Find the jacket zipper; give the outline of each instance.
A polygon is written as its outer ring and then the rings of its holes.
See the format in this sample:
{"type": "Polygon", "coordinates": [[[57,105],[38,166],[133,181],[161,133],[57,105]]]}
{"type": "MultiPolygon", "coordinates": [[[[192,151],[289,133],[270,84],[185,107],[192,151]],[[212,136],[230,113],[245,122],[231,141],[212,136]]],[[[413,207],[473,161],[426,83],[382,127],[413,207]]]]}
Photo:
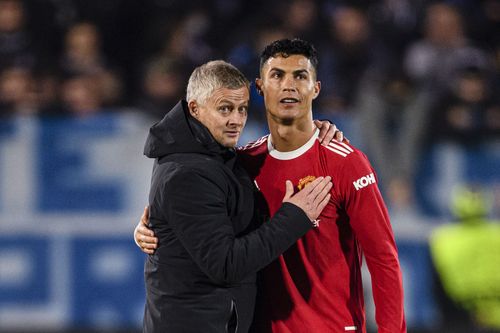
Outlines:
{"type": "Polygon", "coordinates": [[[232,298],[231,300],[231,305],[230,309],[228,322],[226,324],[226,332],[229,332],[229,324],[230,324],[233,317],[234,315],[236,322],[236,326],[234,331],[235,333],[238,332],[238,318],[236,304],[234,300],[232,298]]]}

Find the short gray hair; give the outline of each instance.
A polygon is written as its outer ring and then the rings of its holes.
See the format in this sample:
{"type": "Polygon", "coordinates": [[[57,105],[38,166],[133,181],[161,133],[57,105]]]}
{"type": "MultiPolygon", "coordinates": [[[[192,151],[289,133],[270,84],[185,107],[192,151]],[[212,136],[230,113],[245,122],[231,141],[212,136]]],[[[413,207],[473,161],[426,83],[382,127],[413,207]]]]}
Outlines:
{"type": "Polygon", "coordinates": [[[186,101],[196,100],[199,103],[203,104],[212,95],[214,91],[220,88],[237,89],[245,87],[249,90],[250,83],[246,77],[234,66],[222,60],[214,60],[206,63],[196,68],[191,75],[188,82],[186,93],[186,101]]]}

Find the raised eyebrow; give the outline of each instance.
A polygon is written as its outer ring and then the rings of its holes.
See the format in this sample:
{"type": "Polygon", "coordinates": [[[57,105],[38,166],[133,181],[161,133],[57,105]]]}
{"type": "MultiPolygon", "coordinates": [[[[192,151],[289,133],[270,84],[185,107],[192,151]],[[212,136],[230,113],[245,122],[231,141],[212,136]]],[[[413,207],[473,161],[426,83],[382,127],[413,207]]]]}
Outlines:
{"type": "Polygon", "coordinates": [[[299,69],[301,70],[297,70],[293,72],[294,75],[303,74],[309,74],[309,71],[305,69],[299,69]]]}
{"type": "Polygon", "coordinates": [[[271,68],[269,72],[272,73],[270,72],[275,72],[284,73],[285,71],[279,68],[274,67],[272,68],[271,68]]]}
{"type": "Polygon", "coordinates": [[[235,103],[231,101],[227,100],[221,100],[219,104],[219,107],[224,106],[236,107],[240,108],[238,107],[244,106],[248,108],[249,104],[249,101],[246,101],[238,105],[235,105],[235,103]]]}
{"type": "Polygon", "coordinates": [[[219,106],[228,106],[226,105],[234,106],[234,103],[233,102],[229,100],[224,99],[219,102],[219,106]]]}

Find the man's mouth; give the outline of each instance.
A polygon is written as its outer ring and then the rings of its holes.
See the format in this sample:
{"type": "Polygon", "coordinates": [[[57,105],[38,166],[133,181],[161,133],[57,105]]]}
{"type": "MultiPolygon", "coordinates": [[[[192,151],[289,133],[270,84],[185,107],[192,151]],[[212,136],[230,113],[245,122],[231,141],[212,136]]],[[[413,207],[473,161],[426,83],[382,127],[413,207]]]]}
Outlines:
{"type": "Polygon", "coordinates": [[[232,137],[237,136],[241,133],[238,131],[226,131],[226,133],[227,135],[232,137]]]}
{"type": "Polygon", "coordinates": [[[280,103],[287,104],[291,104],[298,103],[299,101],[298,99],[290,97],[286,97],[288,98],[284,98],[280,100],[280,103]]]}

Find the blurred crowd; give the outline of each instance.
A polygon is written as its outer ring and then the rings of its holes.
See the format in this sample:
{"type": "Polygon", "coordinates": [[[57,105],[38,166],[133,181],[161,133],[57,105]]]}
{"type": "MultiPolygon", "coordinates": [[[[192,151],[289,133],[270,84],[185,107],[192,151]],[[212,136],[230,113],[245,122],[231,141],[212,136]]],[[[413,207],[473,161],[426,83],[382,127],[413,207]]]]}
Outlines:
{"type": "MultiPolygon", "coordinates": [[[[183,96],[188,76],[194,67],[211,59],[221,58],[233,63],[251,79],[257,77],[259,53],[269,41],[285,37],[299,37],[314,43],[320,54],[319,79],[322,83],[322,91],[314,106],[315,117],[331,119],[341,126],[349,137],[363,148],[375,165],[391,203],[403,206],[412,200],[412,185],[420,152],[430,145],[444,141],[468,146],[500,139],[500,0],[459,0],[441,1],[419,0],[368,0],[344,1],[322,0],[253,1],[235,0],[186,1],[174,0],[117,0],[97,1],[75,0],[0,0],[0,117],[19,115],[68,115],[82,117],[102,112],[134,109],[158,119],[183,96]]],[[[249,126],[264,126],[263,100],[253,90],[249,126]]]]}
{"type": "MultiPolygon", "coordinates": [[[[158,119],[184,96],[187,80],[194,67],[212,59],[225,59],[241,69],[251,81],[258,76],[259,56],[264,46],[275,39],[297,37],[313,42],[319,53],[318,79],[322,82],[322,90],[313,107],[315,118],[331,120],[341,128],[350,140],[367,154],[376,168],[395,228],[405,221],[422,222],[422,205],[416,204],[423,161],[428,161],[428,151],[438,150],[442,159],[433,187],[426,188],[423,200],[440,202],[444,208],[462,169],[479,169],[493,176],[485,180],[496,195],[488,207],[497,207],[496,218],[500,212],[500,160],[500,0],[343,0],[189,0],[0,0],[0,120],[18,117],[88,117],[108,112],[120,113],[128,111],[146,114],[152,120],[158,119]]],[[[251,106],[246,131],[255,135],[267,133],[262,99],[252,86],[251,106]]],[[[498,250],[499,229],[493,232],[488,228],[484,234],[498,250]]],[[[469,272],[477,272],[480,264],[471,264],[469,272]]],[[[487,285],[483,280],[476,280],[478,288],[487,285]]],[[[483,270],[491,272],[490,266],[488,261],[483,270]]],[[[481,239],[477,244],[490,244],[481,239]]]]}

